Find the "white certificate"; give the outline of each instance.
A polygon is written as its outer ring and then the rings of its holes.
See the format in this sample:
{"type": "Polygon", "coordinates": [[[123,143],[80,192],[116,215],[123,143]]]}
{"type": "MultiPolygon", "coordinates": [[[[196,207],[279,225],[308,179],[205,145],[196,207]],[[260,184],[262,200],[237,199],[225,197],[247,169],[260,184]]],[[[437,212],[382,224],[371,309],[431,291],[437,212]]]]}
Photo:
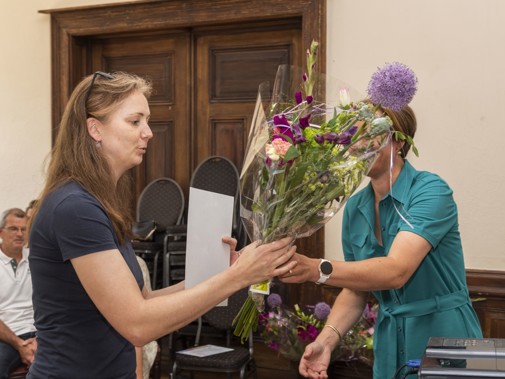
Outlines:
{"type": "Polygon", "coordinates": [[[222,242],[222,237],[231,235],[232,228],[234,197],[202,190],[190,187],[188,211],[186,258],[186,266],[185,287],[190,288],[218,273],[229,267],[230,259],[229,246],[222,242]]]}

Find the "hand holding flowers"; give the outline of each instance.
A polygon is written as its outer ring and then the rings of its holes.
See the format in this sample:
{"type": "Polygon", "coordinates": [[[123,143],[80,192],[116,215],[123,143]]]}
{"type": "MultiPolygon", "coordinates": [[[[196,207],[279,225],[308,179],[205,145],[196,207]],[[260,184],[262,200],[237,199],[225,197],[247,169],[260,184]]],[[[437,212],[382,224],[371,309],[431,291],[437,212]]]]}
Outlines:
{"type": "Polygon", "coordinates": [[[285,275],[290,270],[295,267],[297,263],[291,259],[296,251],[296,247],[293,243],[293,237],[287,237],[271,243],[259,245],[256,241],[244,247],[239,253],[232,250],[236,245],[236,240],[227,236],[222,241],[230,245],[231,255],[231,262],[236,274],[238,283],[243,283],[240,288],[272,277],[285,275]]]}

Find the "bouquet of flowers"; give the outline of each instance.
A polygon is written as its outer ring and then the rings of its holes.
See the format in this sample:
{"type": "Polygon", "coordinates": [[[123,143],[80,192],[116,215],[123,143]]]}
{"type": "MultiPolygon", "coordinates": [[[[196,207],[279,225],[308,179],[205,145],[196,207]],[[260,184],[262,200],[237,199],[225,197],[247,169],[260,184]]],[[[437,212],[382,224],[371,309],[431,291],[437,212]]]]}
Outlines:
{"type": "MultiPolygon", "coordinates": [[[[352,102],[347,91],[343,88],[340,93],[340,104],[332,107],[314,99],[314,91],[317,81],[313,70],[317,57],[318,42],[313,42],[307,53],[307,71],[298,76],[294,74],[294,70],[286,66],[279,67],[271,96],[263,83],[260,87],[241,176],[241,216],[250,239],[267,243],[288,236],[299,238],[311,235],[331,219],[361,183],[382,147],[393,137],[409,140],[406,136],[392,129],[392,120],[381,111],[381,105],[368,100],[352,102]],[[292,77],[300,78],[302,83],[293,85],[292,77]],[[272,99],[267,107],[263,104],[268,98],[272,99]]],[[[251,286],[249,296],[235,320],[235,335],[241,336],[242,340],[248,338],[250,330],[256,328],[259,312],[264,310],[264,295],[269,293],[269,281],[251,286]]],[[[388,105],[393,100],[395,106],[401,106],[397,96],[382,96],[381,88],[389,93],[389,84],[399,88],[389,76],[386,80],[377,79],[368,92],[388,105]]],[[[412,92],[404,91],[404,97],[412,92]]]]}
{"type": "MultiPolygon", "coordinates": [[[[259,314],[259,323],[262,328],[261,336],[268,347],[285,357],[293,361],[300,361],[306,346],[315,340],[324,326],[330,311],[329,305],[322,301],[314,306],[307,306],[304,311],[299,305],[294,305],[294,311],[285,310],[282,305],[282,299],[278,294],[272,293],[267,298],[267,303],[270,310],[259,314]]],[[[359,360],[368,365],[373,366],[373,352],[372,354],[374,328],[377,311],[376,306],[368,303],[360,320],[343,338],[338,348],[333,352],[332,361],[339,359],[347,361],[359,360]]]]}

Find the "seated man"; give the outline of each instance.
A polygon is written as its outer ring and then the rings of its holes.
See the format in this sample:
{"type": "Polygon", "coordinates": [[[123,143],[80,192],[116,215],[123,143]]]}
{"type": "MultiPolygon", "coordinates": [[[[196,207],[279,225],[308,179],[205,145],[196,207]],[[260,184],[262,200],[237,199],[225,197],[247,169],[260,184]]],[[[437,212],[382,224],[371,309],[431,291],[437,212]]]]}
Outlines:
{"type": "Polygon", "coordinates": [[[13,208],[4,212],[0,220],[0,355],[0,379],[7,378],[8,374],[23,363],[29,365],[33,362],[34,356],[37,346],[35,335],[34,319],[32,301],[32,284],[28,262],[28,250],[23,248],[26,242],[27,217],[23,209],[13,208]]]}

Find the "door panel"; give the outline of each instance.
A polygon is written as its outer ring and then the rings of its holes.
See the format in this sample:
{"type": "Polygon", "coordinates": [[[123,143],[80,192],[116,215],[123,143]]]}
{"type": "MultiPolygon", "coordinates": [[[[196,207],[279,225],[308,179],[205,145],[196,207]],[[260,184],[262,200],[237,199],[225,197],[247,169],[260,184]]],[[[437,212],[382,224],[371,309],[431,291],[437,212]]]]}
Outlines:
{"type": "Polygon", "coordinates": [[[240,170],[245,151],[251,120],[254,110],[259,84],[265,81],[273,82],[279,64],[301,64],[299,42],[301,38],[300,32],[297,28],[286,30],[262,30],[239,33],[236,29],[226,34],[197,33],[195,40],[196,81],[198,85],[195,89],[195,100],[196,108],[194,130],[193,150],[196,164],[211,155],[223,155],[233,161],[240,170]]]}

